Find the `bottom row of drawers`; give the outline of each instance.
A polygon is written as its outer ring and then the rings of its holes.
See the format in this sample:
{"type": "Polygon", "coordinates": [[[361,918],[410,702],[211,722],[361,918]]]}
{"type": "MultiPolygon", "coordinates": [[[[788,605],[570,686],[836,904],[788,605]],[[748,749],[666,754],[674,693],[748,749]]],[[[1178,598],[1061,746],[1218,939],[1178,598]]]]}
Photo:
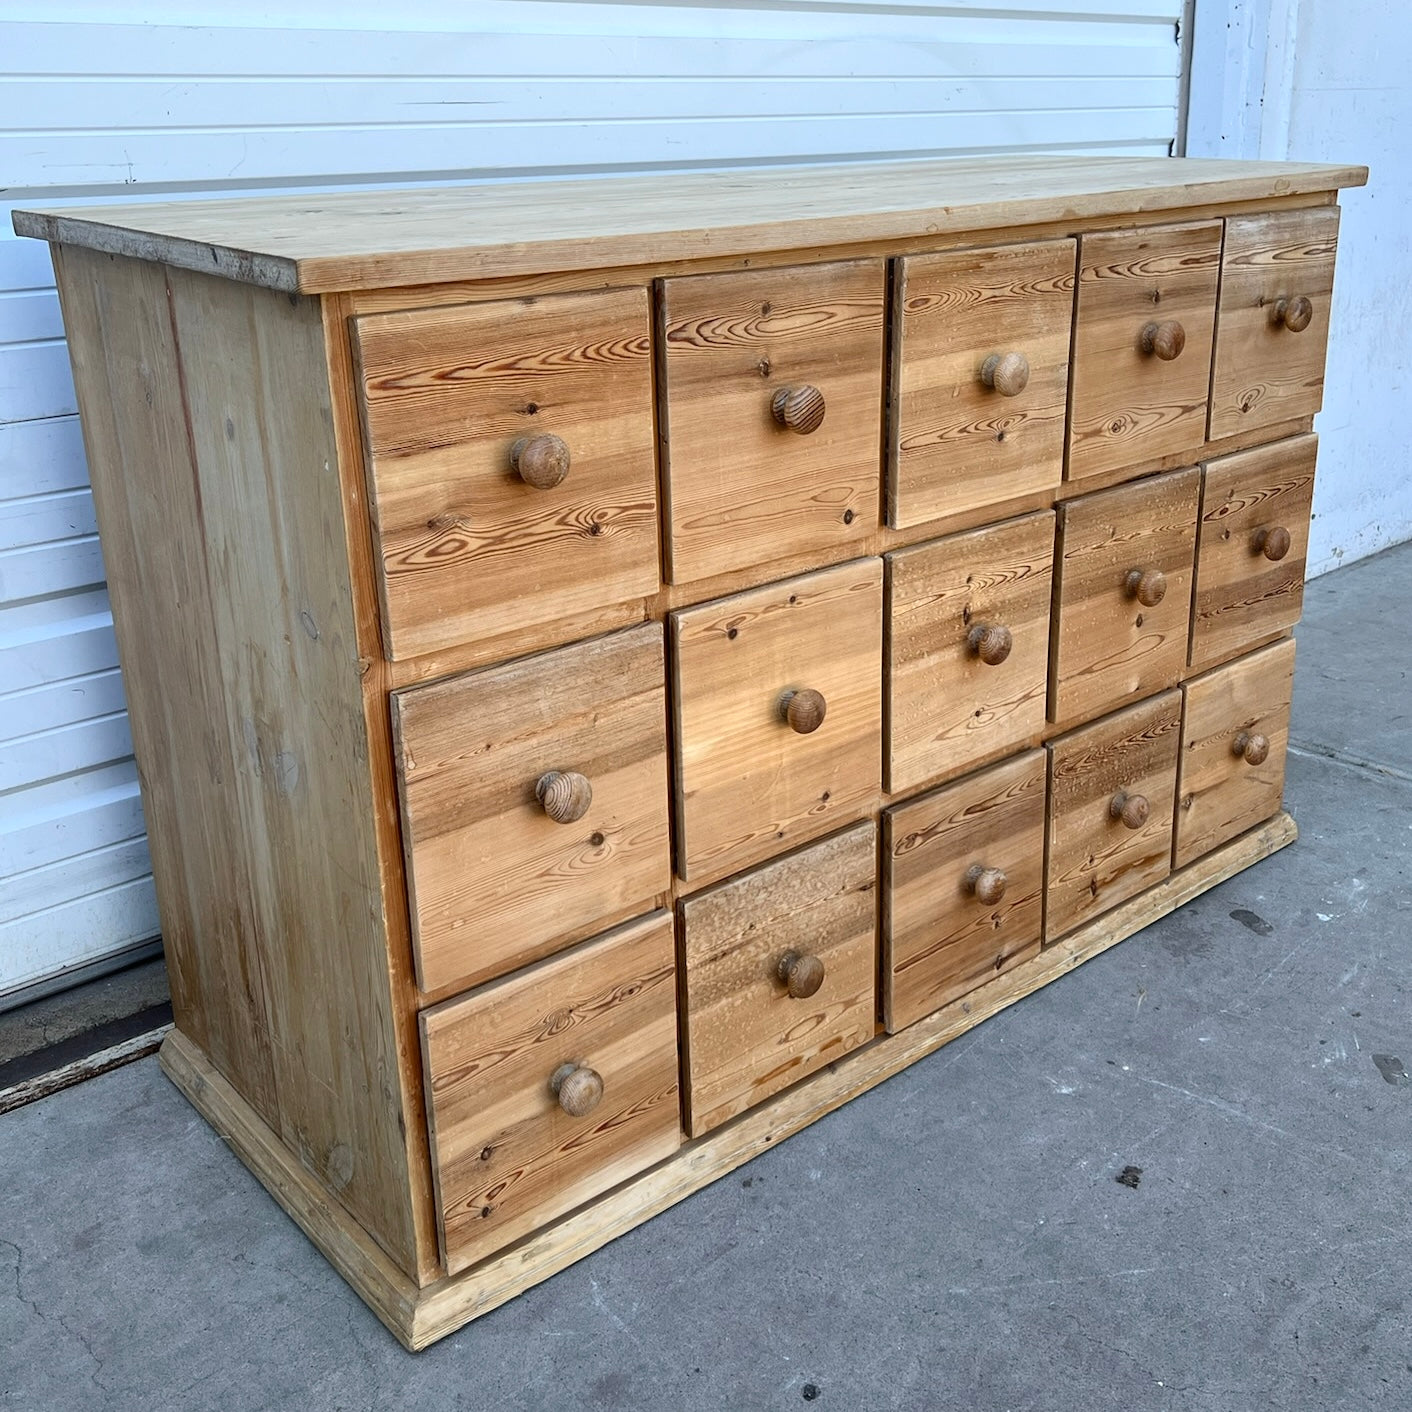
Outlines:
{"type": "Polygon", "coordinates": [[[686,1131],[697,1137],[874,1037],[880,973],[883,1021],[890,1032],[915,1022],[1277,811],[1282,793],[1294,646],[1288,639],[1004,762],[884,811],[879,965],[877,827],[869,821],[685,899],[679,904],[680,964],[673,917],[660,911],[424,1013],[422,1035],[442,1236],[449,1272],[462,1269],[670,1154],[681,1143],[678,1068],[685,1084],[686,1131]]]}

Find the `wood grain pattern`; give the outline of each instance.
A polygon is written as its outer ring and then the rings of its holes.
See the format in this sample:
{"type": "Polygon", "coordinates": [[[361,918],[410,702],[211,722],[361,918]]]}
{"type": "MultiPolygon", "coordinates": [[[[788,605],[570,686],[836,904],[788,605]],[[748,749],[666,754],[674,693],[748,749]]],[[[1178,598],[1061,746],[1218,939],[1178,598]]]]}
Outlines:
{"type": "Polygon", "coordinates": [[[1202,515],[1198,535],[1190,650],[1190,666],[1199,669],[1293,626],[1301,616],[1318,438],[1311,434],[1208,462],[1203,471],[1202,515]],[[1282,558],[1272,561],[1256,546],[1260,531],[1279,527],[1289,531],[1290,547],[1282,558]]]}
{"type": "Polygon", "coordinates": [[[1183,867],[1279,811],[1283,791],[1295,654],[1295,641],[1287,638],[1184,684],[1184,708],[1173,858],[1174,867],[1183,867]],[[1233,748],[1240,733],[1261,735],[1268,743],[1268,754],[1253,765],[1233,748]]]}
{"type": "Polygon", "coordinates": [[[1038,952],[1042,933],[1044,833],[1047,768],[1045,751],[1034,750],[884,812],[883,854],[883,997],[886,1028],[894,1033],[1005,972],[1038,952]],[[998,902],[986,905],[967,884],[968,870],[977,865],[1004,873],[1004,890],[998,902]]]}
{"type": "Polygon", "coordinates": [[[1061,241],[911,257],[900,260],[894,287],[893,323],[897,410],[890,429],[888,524],[895,528],[913,526],[956,512],[1057,488],[1062,478],[1070,341],[1074,299],[1076,243],[1061,241]],[[981,375],[988,356],[1021,354],[1028,368],[1020,391],[1008,396],[986,385],[981,375]]]}
{"type": "Polygon", "coordinates": [[[392,705],[418,978],[424,992],[469,985],[503,974],[648,908],[670,885],[663,628],[654,624],[392,695],[392,705]],[[536,785],[551,770],[581,774],[592,789],[587,811],[575,821],[561,824],[547,815],[536,785]]]}
{"type": "Polygon", "coordinates": [[[864,559],[674,613],[671,620],[676,722],[677,873],[687,882],[706,882],[829,831],[871,809],[879,792],[881,743],[882,560],[864,559]],[[782,720],[777,706],[783,693],[804,686],[821,692],[828,705],[821,728],[801,736],[782,720]]]}
{"type": "Polygon", "coordinates": [[[393,659],[443,649],[455,643],[572,617],[592,606],[654,593],[659,584],[649,312],[645,288],[365,316],[354,325],[365,414],[373,514],[381,551],[385,649],[393,659]],[[522,437],[556,435],[567,445],[571,465],[563,482],[546,490],[527,483],[512,467],[512,451],[522,437]]]}
{"type": "Polygon", "coordinates": [[[955,158],[765,170],[635,174],[525,183],[472,183],[444,188],[239,198],[15,212],[18,233],[152,259],[281,289],[309,293],[420,284],[807,248],[984,231],[1042,223],[1174,211],[1208,202],[1263,201],[1365,184],[1368,168],[1356,165],[1049,155],[955,158]]]}
{"type": "Polygon", "coordinates": [[[598,939],[424,1013],[421,1020],[443,1246],[448,1272],[453,1274],[671,1154],[680,1145],[675,1010],[676,971],[671,916],[659,911],[598,939]],[[587,1064],[603,1079],[603,1100],[585,1117],[573,1117],[561,1107],[549,1080],[565,1063],[587,1064]]]}
{"type": "Polygon", "coordinates": [[[1181,733],[1181,692],[1172,690],[1077,730],[1049,744],[1049,806],[1045,925],[1047,943],[1166,877],[1170,869],[1177,762],[1181,733]],[[1149,806],[1147,821],[1138,829],[1127,827],[1109,811],[1112,799],[1119,792],[1143,795],[1149,806]]]}
{"type": "Polygon", "coordinates": [[[870,821],[695,895],[680,904],[684,977],[683,1027],[688,1131],[695,1138],[873,1038],[875,1024],[877,831],[870,821]],[[805,998],[795,999],[779,977],[779,960],[791,950],[818,960],[823,966],[823,985],[805,998]]]}
{"type": "Polygon", "coordinates": [[[894,795],[948,777],[1028,745],[1037,745],[1044,731],[1055,532],[1055,515],[1048,511],[893,553],[887,557],[887,608],[886,691],[888,723],[886,787],[894,795]],[[1003,660],[991,666],[970,646],[969,633],[979,625],[1000,626],[1009,630],[1011,645],[1003,660]]]}
{"type": "Polygon", "coordinates": [[[1324,371],[1339,221],[1337,206],[1314,211],[1269,213],[1232,217],[1226,220],[1208,435],[1214,440],[1248,426],[1269,428],[1294,418],[1315,415],[1322,405],[1324,371]],[[1280,299],[1307,298],[1313,318],[1297,333],[1272,318],[1280,299]]]}
{"type": "Polygon", "coordinates": [[[1066,479],[1076,481],[1165,456],[1200,451],[1205,435],[1222,229],[1220,221],[1205,222],[1084,235],[1081,239],[1066,479]],[[1141,351],[1141,332],[1151,322],[1179,322],[1184,330],[1184,350],[1173,362],[1141,351]]]}
{"type": "Polygon", "coordinates": [[[1050,687],[1049,719],[1060,728],[1093,717],[1110,708],[1169,687],[1179,681],[1186,663],[1201,472],[1190,468],[1089,496],[1060,506],[1050,687]],[[1166,590],[1156,606],[1145,606],[1127,591],[1127,577],[1134,570],[1161,572],[1166,590]]]}
{"type": "Polygon", "coordinates": [[[662,284],[660,341],[664,390],[662,423],[667,565],[672,583],[690,582],[779,557],[863,544],[877,526],[879,510],[885,264],[873,261],[671,279],[662,284]],[[810,435],[798,435],[777,423],[772,408],[776,392],[805,385],[818,389],[826,403],[823,421],[810,435]]]}

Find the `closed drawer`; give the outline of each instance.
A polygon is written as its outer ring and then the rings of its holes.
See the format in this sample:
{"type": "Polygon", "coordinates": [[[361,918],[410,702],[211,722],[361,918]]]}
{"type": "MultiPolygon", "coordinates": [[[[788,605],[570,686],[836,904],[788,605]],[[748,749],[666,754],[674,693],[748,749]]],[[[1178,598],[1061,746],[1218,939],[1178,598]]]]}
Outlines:
{"type": "Polygon", "coordinates": [[[1062,476],[1076,252],[1073,239],[1026,245],[907,257],[900,261],[894,304],[896,403],[889,485],[889,524],[900,529],[1057,488],[1062,476]]]}
{"type": "Polygon", "coordinates": [[[1223,660],[1292,627],[1301,615],[1318,438],[1310,434],[1218,459],[1205,466],[1189,662],[1194,669],[1223,660]]]}
{"type": "Polygon", "coordinates": [[[1038,951],[1041,938],[1046,781],[1046,752],[1037,749],[888,810],[884,817],[883,970],[885,1024],[892,1033],[967,993],[1038,951]]]}
{"type": "Polygon", "coordinates": [[[674,1152],[680,1144],[673,929],[669,913],[657,912],[617,931],[427,1012],[420,1017],[438,1217],[446,1267],[452,1275],[674,1152]]]}
{"type": "Polygon", "coordinates": [[[665,688],[662,629],[654,624],[482,671],[393,694],[393,717],[418,980],[425,992],[470,984],[504,973],[647,908],[670,887],[665,688]]]}
{"type": "Polygon", "coordinates": [[[1051,941],[1166,877],[1170,870],[1177,760],[1181,731],[1181,692],[1173,691],[1116,713],[1051,743],[1049,819],[1045,935],[1051,941]]]}
{"type": "Polygon", "coordinates": [[[402,658],[582,615],[586,610],[657,591],[659,583],[649,307],[644,288],[364,316],[355,322],[387,655],[402,658]]]}
{"type": "Polygon", "coordinates": [[[1053,657],[1049,719],[1060,725],[1071,725],[1129,701],[1172,686],[1179,680],[1186,665],[1194,556],[1200,492],[1200,471],[1189,469],[1085,497],[1060,507],[1053,657]]]}
{"type": "Polygon", "coordinates": [[[1208,436],[1213,440],[1314,415],[1321,406],[1339,216],[1337,206],[1318,209],[1233,217],[1226,221],[1208,436]]]}
{"type": "Polygon", "coordinates": [[[690,898],[680,904],[684,971],[684,1033],[688,1131],[695,1138],[871,1039],[875,1030],[876,916],[876,829],[871,821],[690,898]]]}
{"type": "Polygon", "coordinates": [[[884,292],[884,262],[870,261],[668,279],[663,284],[662,302],[668,567],[673,583],[694,582],[736,569],[809,555],[847,558],[876,530],[879,510],[884,292]]]}
{"type": "Polygon", "coordinates": [[[678,871],[684,880],[707,881],[826,832],[866,811],[876,800],[880,787],[882,561],[864,559],[673,613],[677,755],[678,871]]]}
{"type": "Polygon", "coordinates": [[[1282,800],[1296,644],[1287,638],[1184,684],[1185,703],[1173,866],[1180,868],[1277,813],[1282,800]]]}
{"type": "Polygon", "coordinates": [[[1048,511],[889,554],[887,644],[888,740],[887,788],[897,794],[952,775],[1039,741],[1044,729],[1055,521],[1048,511]]]}
{"type": "Polygon", "coordinates": [[[1222,230],[1219,220],[1200,223],[1085,235],[1081,239],[1067,479],[1105,476],[1171,456],[1198,452],[1205,438],[1222,230]]]}

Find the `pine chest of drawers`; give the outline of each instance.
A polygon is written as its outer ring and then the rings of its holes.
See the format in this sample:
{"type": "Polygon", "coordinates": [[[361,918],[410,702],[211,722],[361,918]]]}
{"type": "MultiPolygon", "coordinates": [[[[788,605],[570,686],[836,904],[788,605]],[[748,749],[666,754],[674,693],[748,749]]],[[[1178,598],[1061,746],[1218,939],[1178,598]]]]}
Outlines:
{"type": "Polygon", "coordinates": [[[16,228],[53,244],[130,702],[177,1018],[164,1067],[400,1339],[421,1347],[597,1247],[1295,836],[1280,797],[1338,222],[1337,189],[1364,181],[1362,168],[1072,158],[945,162],[19,212],[16,228]]]}

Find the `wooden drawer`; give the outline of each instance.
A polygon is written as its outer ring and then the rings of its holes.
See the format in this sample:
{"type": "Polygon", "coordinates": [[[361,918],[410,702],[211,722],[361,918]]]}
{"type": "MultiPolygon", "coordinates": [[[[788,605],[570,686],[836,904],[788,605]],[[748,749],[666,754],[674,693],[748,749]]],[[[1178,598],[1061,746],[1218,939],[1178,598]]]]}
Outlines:
{"type": "Polygon", "coordinates": [[[1278,812],[1282,799],[1295,654],[1295,641],[1287,638],[1184,684],[1185,701],[1173,864],[1178,869],[1278,812]]]}
{"type": "Polygon", "coordinates": [[[387,655],[402,658],[582,615],[588,609],[654,593],[659,585],[649,306],[645,288],[369,315],[355,320],[354,345],[358,356],[387,655]]]}
{"type": "Polygon", "coordinates": [[[1208,436],[1213,440],[1314,415],[1321,406],[1339,216],[1337,207],[1230,217],[1226,221],[1208,436]]]}
{"type": "Polygon", "coordinates": [[[471,984],[506,972],[647,908],[670,887],[665,688],[662,628],[653,624],[486,670],[393,694],[393,717],[418,980],[424,992],[471,984]]]}
{"type": "Polygon", "coordinates": [[[1216,663],[1291,628],[1301,615],[1318,438],[1310,434],[1215,460],[1204,467],[1201,521],[1198,536],[1190,660],[1193,669],[1216,663]]]}
{"type": "Polygon", "coordinates": [[[1186,663],[1201,472],[1191,468],[1088,496],[1060,506],[1056,565],[1056,606],[1050,686],[1050,720],[1062,726],[1072,725],[1131,700],[1172,686],[1180,679],[1186,663]]]}
{"type": "Polygon", "coordinates": [[[871,1039],[875,1031],[876,919],[876,827],[870,821],[696,895],[680,903],[684,976],[683,1036],[689,1134],[697,1137],[871,1039]]]}
{"type": "Polygon", "coordinates": [[[672,616],[676,723],[677,870],[683,880],[706,881],[824,833],[866,811],[876,801],[880,786],[882,561],[872,557],[675,612],[672,616]]]}
{"type": "Polygon", "coordinates": [[[839,559],[859,550],[878,525],[885,267],[881,259],[855,262],[669,279],[664,282],[661,311],[665,388],[663,437],[669,578],[676,583],[697,581],[740,568],[817,554],[839,559]]]}
{"type": "Polygon", "coordinates": [[[1037,749],[891,809],[884,814],[883,973],[885,1024],[894,1033],[1036,953],[1041,937],[1046,780],[1046,752],[1037,749]]]}
{"type": "Polygon", "coordinates": [[[887,789],[898,794],[964,771],[1027,745],[1038,745],[1044,729],[1055,524],[1054,513],[1047,511],[893,553],[887,559],[887,698],[888,702],[887,789]]]}
{"type": "Polygon", "coordinates": [[[1067,478],[1112,477],[1126,467],[1135,470],[1164,457],[1198,452],[1205,438],[1222,230],[1221,221],[1089,234],[1081,239],[1067,478]]]}
{"type": "Polygon", "coordinates": [[[422,1014],[421,1032],[439,1227],[447,1272],[454,1274],[674,1152],[680,1143],[675,1004],[676,974],[671,916],[659,911],[593,941],[422,1014]]]}
{"type": "Polygon", "coordinates": [[[1076,244],[1072,239],[1025,245],[905,257],[899,263],[893,310],[896,415],[891,430],[888,523],[900,529],[1058,488],[1062,477],[1069,356],[1073,314],[1076,244]]]}
{"type": "Polygon", "coordinates": [[[1049,744],[1050,785],[1045,934],[1048,942],[1166,877],[1170,869],[1177,759],[1181,730],[1181,692],[1172,690],[1075,731],[1049,744]]]}

